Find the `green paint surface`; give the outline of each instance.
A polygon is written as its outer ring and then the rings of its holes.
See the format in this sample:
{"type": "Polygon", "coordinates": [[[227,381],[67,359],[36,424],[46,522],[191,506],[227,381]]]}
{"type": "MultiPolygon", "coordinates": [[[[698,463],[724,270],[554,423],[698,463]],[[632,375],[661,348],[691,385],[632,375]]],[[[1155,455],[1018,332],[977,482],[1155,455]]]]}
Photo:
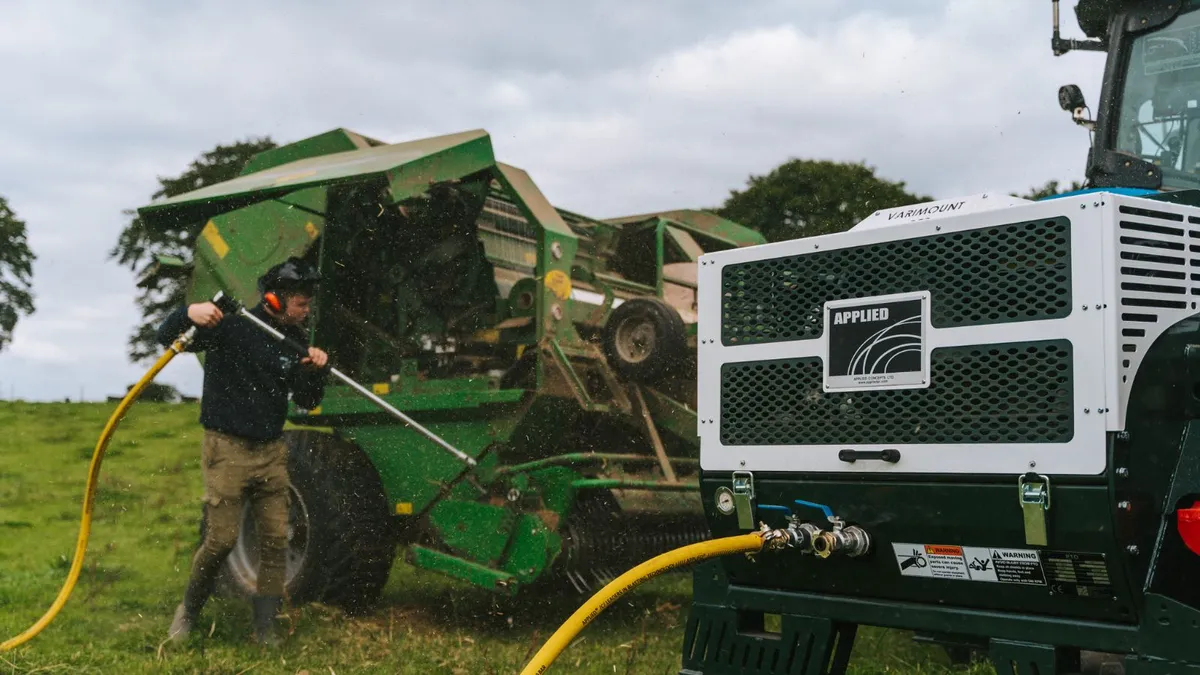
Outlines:
{"type": "Polygon", "coordinates": [[[267,199],[285,194],[301,188],[377,178],[396,180],[403,175],[409,180],[419,175],[438,176],[437,172],[429,174],[422,173],[439,164],[432,157],[453,152],[461,146],[467,146],[469,155],[478,156],[481,151],[474,141],[486,141],[490,145],[490,139],[484,130],[474,130],[409,142],[385,145],[296,160],[147,205],[138,209],[139,215],[151,222],[160,218],[174,218],[186,221],[202,220],[267,199]],[[420,168],[414,173],[403,171],[403,167],[410,163],[420,168]]]}
{"type": "Polygon", "coordinates": [[[561,545],[561,537],[551,530],[539,518],[525,513],[517,521],[509,554],[503,568],[525,583],[532,582],[552,563],[558,552],[561,545]]]}
{"type": "Polygon", "coordinates": [[[430,512],[431,525],[447,547],[456,554],[489,566],[495,566],[502,557],[512,528],[519,515],[512,510],[483,503],[452,500],[447,500],[436,505],[430,512]]]}
{"type": "Polygon", "coordinates": [[[350,151],[381,144],[382,142],[367,138],[346,129],[336,129],[315,136],[262,152],[252,158],[241,171],[241,175],[248,175],[303,159],[350,151]]]}
{"type": "Polygon", "coordinates": [[[503,571],[495,570],[479,564],[438,551],[419,546],[413,546],[410,551],[410,560],[413,565],[463,580],[473,585],[487,589],[515,594],[518,588],[515,577],[503,571]]]}

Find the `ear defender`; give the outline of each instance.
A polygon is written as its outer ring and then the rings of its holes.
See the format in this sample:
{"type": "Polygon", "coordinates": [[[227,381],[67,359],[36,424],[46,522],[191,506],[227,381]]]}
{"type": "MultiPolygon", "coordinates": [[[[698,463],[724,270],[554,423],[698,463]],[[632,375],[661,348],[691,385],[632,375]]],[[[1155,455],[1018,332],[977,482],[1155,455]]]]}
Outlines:
{"type": "Polygon", "coordinates": [[[272,291],[268,291],[263,296],[265,301],[274,312],[282,312],[284,309],[284,303],[278,294],[272,291]]]}
{"type": "Polygon", "coordinates": [[[294,256],[269,269],[258,279],[257,288],[262,293],[265,304],[272,310],[277,313],[286,311],[287,303],[282,294],[292,290],[311,291],[321,279],[320,273],[310,264],[294,256]]]}

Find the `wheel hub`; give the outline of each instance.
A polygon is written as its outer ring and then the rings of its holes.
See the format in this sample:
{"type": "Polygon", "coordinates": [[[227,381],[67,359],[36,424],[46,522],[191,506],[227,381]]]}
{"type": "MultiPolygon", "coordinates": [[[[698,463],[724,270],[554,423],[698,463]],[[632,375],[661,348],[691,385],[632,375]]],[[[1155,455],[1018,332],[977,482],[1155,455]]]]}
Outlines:
{"type": "MultiPolygon", "coordinates": [[[[237,542],[227,559],[227,566],[241,587],[247,589],[256,589],[259,558],[259,543],[254,515],[249,503],[243,507],[242,522],[237,542]]],[[[288,482],[289,498],[287,534],[287,548],[285,560],[285,585],[290,584],[300,570],[307,553],[309,537],[309,515],[306,505],[297,490],[288,482]]]]}
{"type": "Polygon", "coordinates": [[[615,346],[622,359],[627,362],[634,363],[639,363],[643,361],[653,352],[656,341],[656,337],[653,324],[646,319],[629,319],[621,324],[618,328],[615,335],[615,346]]]}

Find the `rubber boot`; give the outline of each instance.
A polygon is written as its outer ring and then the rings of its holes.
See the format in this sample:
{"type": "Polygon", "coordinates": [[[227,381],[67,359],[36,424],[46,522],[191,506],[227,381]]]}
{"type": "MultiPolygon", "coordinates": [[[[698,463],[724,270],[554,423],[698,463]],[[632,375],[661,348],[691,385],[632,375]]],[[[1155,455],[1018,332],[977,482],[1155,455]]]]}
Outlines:
{"type": "Polygon", "coordinates": [[[190,579],[185,594],[184,600],[177,606],[173,620],[168,633],[168,639],[176,643],[185,641],[195,624],[201,610],[212,592],[216,579],[211,579],[206,575],[198,579],[190,579]]]}
{"type": "Polygon", "coordinates": [[[187,611],[186,603],[181,603],[177,606],[174,617],[168,632],[168,638],[171,642],[180,643],[186,640],[192,629],[197,617],[187,611]]]}
{"type": "Polygon", "coordinates": [[[278,645],[282,640],[278,626],[277,616],[282,604],[282,599],[278,596],[255,596],[252,600],[254,636],[256,643],[271,646],[278,645]]]}

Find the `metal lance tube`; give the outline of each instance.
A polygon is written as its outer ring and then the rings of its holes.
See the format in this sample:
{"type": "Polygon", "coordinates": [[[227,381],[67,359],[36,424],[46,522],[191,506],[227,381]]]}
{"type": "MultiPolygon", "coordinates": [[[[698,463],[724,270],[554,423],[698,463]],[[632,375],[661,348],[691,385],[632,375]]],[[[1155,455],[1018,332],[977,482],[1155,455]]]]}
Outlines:
{"type": "MultiPolygon", "coordinates": [[[[411,427],[470,467],[476,466],[476,460],[427,429],[337,369],[329,365],[328,369],[331,374],[393,416],[411,427]]],[[[295,342],[271,326],[252,314],[238,303],[236,312],[264,331],[295,349],[306,352],[307,348],[295,342]]],[[[219,305],[223,302],[231,305],[231,300],[219,293],[213,301],[219,305]]]]}

